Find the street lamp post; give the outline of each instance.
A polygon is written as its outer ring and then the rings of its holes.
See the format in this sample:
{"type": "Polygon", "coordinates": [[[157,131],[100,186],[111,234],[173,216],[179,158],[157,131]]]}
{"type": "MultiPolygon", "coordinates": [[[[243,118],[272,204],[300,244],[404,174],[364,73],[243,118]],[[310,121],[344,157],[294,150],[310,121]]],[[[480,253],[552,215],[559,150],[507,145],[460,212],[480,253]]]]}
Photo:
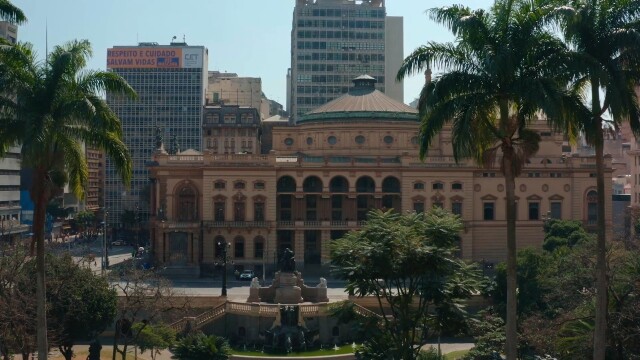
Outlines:
{"type": "Polygon", "coordinates": [[[218,248],[221,248],[222,254],[222,262],[223,270],[222,285],[221,296],[227,297],[227,264],[229,259],[228,258],[228,253],[227,251],[230,246],[230,244],[228,243],[219,241],[218,243],[217,241],[218,248]]]}
{"type": "Polygon", "coordinates": [[[103,245],[103,254],[102,271],[103,275],[105,271],[109,266],[108,254],[107,245],[108,238],[107,240],[107,232],[108,226],[107,222],[108,216],[108,210],[105,208],[103,215],[103,245]]]}

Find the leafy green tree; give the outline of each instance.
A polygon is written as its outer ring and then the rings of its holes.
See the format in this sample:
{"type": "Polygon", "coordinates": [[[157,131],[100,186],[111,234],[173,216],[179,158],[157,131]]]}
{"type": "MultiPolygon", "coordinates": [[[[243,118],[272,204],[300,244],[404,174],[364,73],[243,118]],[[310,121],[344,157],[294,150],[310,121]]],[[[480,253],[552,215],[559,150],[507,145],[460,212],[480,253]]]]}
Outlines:
{"type": "Polygon", "coordinates": [[[543,244],[543,249],[547,251],[552,252],[558,248],[565,246],[572,247],[581,242],[586,241],[591,238],[591,235],[585,231],[581,221],[575,220],[569,220],[551,219],[546,221],[544,225],[545,238],[543,244]]]}
{"type": "Polygon", "coordinates": [[[17,24],[21,24],[27,21],[27,19],[22,10],[17,7],[7,0],[0,0],[0,20],[8,21],[17,24]]]}
{"type": "Polygon", "coordinates": [[[148,350],[150,351],[152,360],[155,360],[156,356],[161,353],[161,351],[166,349],[173,345],[176,339],[176,332],[170,327],[163,325],[152,325],[148,326],[143,323],[137,323],[133,325],[133,331],[140,333],[134,343],[140,348],[142,354],[148,350]]]}
{"type": "Polygon", "coordinates": [[[38,353],[41,360],[46,358],[48,350],[46,331],[44,231],[46,206],[66,183],[78,198],[82,198],[88,179],[88,170],[82,144],[101,149],[111,158],[116,169],[121,173],[123,181],[128,185],[131,175],[132,159],[122,139],[122,128],[119,119],[107,105],[102,95],[106,91],[136,97],[135,91],[119,75],[110,72],[85,70],[87,59],[92,53],[89,41],[82,40],[55,47],[44,62],[38,62],[30,44],[20,44],[10,47],[0,47],[0,82],[8,91],[0,93],[0,156],[4,155],[11,145],[21,145],[22,165],[33,170],[32,185],[30,193],[34,206],[32,254],[35,245],[38,268],[36,280],[37,290],[38,353]]]}
{"type": "Polygon", "coordinates": [[[126,360],[128,345],[136,344],[146,327],[166,320],[165,315],[170,312],[181,312],[187,308],[189,304],[188,299],[183,296],[178,296],[170,282],[166,279],[151,271],[139,270],[133,267],[121,268],[119,272],[110,272],[111,279],[120,295],[118,303],[113,342],[113,350],[112,359],[115,360],[118,352],[122,360],[126,360]]]}
{"type": "Polygon", "coordinates": [[[173,354],[172,359],[185,360],[224,360],[229,358],[230,352],[230,348],[227,342],[224,338],[213,335],[208,336],[201,333],[197,333],[188,335],[179,340],[171,349],[173,354]]]}
{"type": "Polygon", "coordinates": [[[468,298],[480,285],[480,271],[474,267],[466,264],[455,256],[457,250],[458,234],[462,229],[462,220],[440,208],[435,208],[426,213],[414,213],[403,215],[393,211],[371,211],[365,224],[359,231],[351,232],[331,244],[332,263],[336,275],[347,282],[346,290],[358,296],[374,296],[380,305],[378,310],[383,315],[379,336],[374,339],[389,345],[377,350],[399,359],[415,359],[426,340],[419,336],[426,328],[438,335],[448,323],[458,323],[458,319],[466,317],[462,300],[468,298]],[[388,307],[382,305],[387,302],[388,307]]]}
{"type": "MultiPolygon", "coordinates": [[[[116,313],[117,295],[106,279],[97,275],[90,269],[82,267],[75,263],[70,255],[57,256],[46,254],[46,275],[48,279],[47,294],[49,330],[53,335],[52,342],[67,360],[71,360],[73,356],[73,347],[77,342],[93,340],[109,326],[113,323],[116,313]]],[[[36,265],[33,260],[26,264],[24,269],[27,275],[23,279],[30,279],[23,283],[18,285],[20,289],[25,289],[30,296],[35,295],[36,289],[31,280],[36,272],[36,265]]]]}
{"type": "Polygon", "coordinates": [[[81,211],[76,214],[75,217],[76,222],[81,225],[83,232],[84,230],[85,235],[88,234],[88,230],[95,222],[95,215],[92,211],[88,211],[84,210],[86,211],[81,211]]]}
{"type": "Polygon", "coordinates": [[[617,128],[623,122],[627,120],[635,136],[640,135],[640,108],[635,88],[640,80],[640,43],[637,38],[640,31],[640,0],[565,0],[555,2],[559,5],[552,14],[570,47],[578,53],[582,61],[571,68],[577,72],[576,87],[581,89],[586,87],[591,99],[584,105],[588,113],[575,119],[582,125],[587,142],[595,147],[598,206],[597,230],[598,248],[597,266],[598,295],[596,301],[596,318],[593,360],[604,360],[607,335],[607,312],[606,241],[606,226],[604,214],[608,203],[605,190],[606,183],[604,161],[604,124],[617,128]],[[611,115],[612,120],[605,120],[605,116],[611,115]]]}
{"type": "Polygon", "coordinates": [[[545,28],[545,9],[533,1],[496,0],[489,11],[479,10],[473,11],[464,6],[456,5],[428,10],[432,19],[448,27],[456,38],[454,43],[429,43],[417,49],[405,59],[396,78],[401,79],[411,74],[436,66],[444,72],[433,81],[426,84],[421,91],[418,106],[421,121],[420,138],[420,155],[424,157],[437,134],[446,126],[451,126],[454,159],[473,158],[480,165],[489,167],[499,157],[500,169],[505,179],[506,199],[507,298],[506,353],[508,359],[515,359],[517,350],[516,273],[516,215],[515,180],[529,157],[538,151],[540,135],[527,127],[541,110],[548,116],[549,123],[557,130],[561,129],[571,138],[577,133],[569,121],[581,109],[579,96],[565,90],[569,76],[564,70],[569,54],[564,44],[545,28]]]}
{"type": "Polygon", "coordinates": [[[471,332],[475,337],[474,341],[475,346],[462,358],[466,360],[492,360],[499,359],[499,354],[504,347],[506,339],[504,332],[504,322],[502,318],[489,311],[482,311],[479,315],[479,320],[471,322],[471,332]]]}

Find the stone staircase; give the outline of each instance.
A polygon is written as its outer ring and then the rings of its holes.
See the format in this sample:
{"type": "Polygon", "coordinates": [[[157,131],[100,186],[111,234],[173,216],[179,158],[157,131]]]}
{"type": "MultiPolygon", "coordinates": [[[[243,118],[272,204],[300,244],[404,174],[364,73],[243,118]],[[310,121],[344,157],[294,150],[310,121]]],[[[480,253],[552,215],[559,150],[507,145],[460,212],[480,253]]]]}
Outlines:
{"type": "Polygon", "coordinates": [[[221,317],[225,314],[226,310],[226,303],[223,303],[195,317],[185,317],[169,325],[171,328],[177,332],[184,330],[188,325],[192,329],[198,329],[221,317]]]}

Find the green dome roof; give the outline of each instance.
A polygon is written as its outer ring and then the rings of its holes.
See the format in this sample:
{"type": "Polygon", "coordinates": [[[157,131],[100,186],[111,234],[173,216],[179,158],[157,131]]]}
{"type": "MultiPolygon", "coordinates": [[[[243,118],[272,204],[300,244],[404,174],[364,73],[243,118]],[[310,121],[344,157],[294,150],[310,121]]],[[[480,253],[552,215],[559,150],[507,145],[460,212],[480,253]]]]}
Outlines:
{"type": "Polygon", "coordinates": [[[375,119],[380,120],[401,120],[418,121],[418,111],[410,106],[392,99],[374,88],[376,80],[372,77],[367,75],[363,75],[353,79],[354,85],[348,93],[317,108],[302,116],[296,123],[339,120],[375,119]]]}

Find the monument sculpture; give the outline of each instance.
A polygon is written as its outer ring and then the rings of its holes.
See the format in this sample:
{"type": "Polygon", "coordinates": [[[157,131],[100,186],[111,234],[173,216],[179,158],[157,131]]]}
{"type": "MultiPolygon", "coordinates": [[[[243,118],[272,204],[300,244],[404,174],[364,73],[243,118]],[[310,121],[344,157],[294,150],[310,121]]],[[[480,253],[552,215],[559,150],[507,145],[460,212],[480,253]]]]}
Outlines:
{"type": "Polygon", "coordinates": [[[303,317],[299,310],[299,306],[295,305],[280,306],[275,322],[270,329],[266,331],[266,343],[269,344],[273,351],[290,353],[294,351],[298,352],[306,350],[308,345],[311,340],[317,333],[306,328],[303,317]]]}
{"type": "Polygon", "coordinates": [[[326,279],[322,278],[317,286],[313,287],[306,286],[300,272],[296,270],[296,264],[294,252],[287,247],[282,253],[278,262],[279,270],[275,274],[271,286],[265,287],[256,286],[257,282],[252,284],[247,302],[263,302],[283,304],[296,304],[304,302],[328,302],[326,279]]]}

